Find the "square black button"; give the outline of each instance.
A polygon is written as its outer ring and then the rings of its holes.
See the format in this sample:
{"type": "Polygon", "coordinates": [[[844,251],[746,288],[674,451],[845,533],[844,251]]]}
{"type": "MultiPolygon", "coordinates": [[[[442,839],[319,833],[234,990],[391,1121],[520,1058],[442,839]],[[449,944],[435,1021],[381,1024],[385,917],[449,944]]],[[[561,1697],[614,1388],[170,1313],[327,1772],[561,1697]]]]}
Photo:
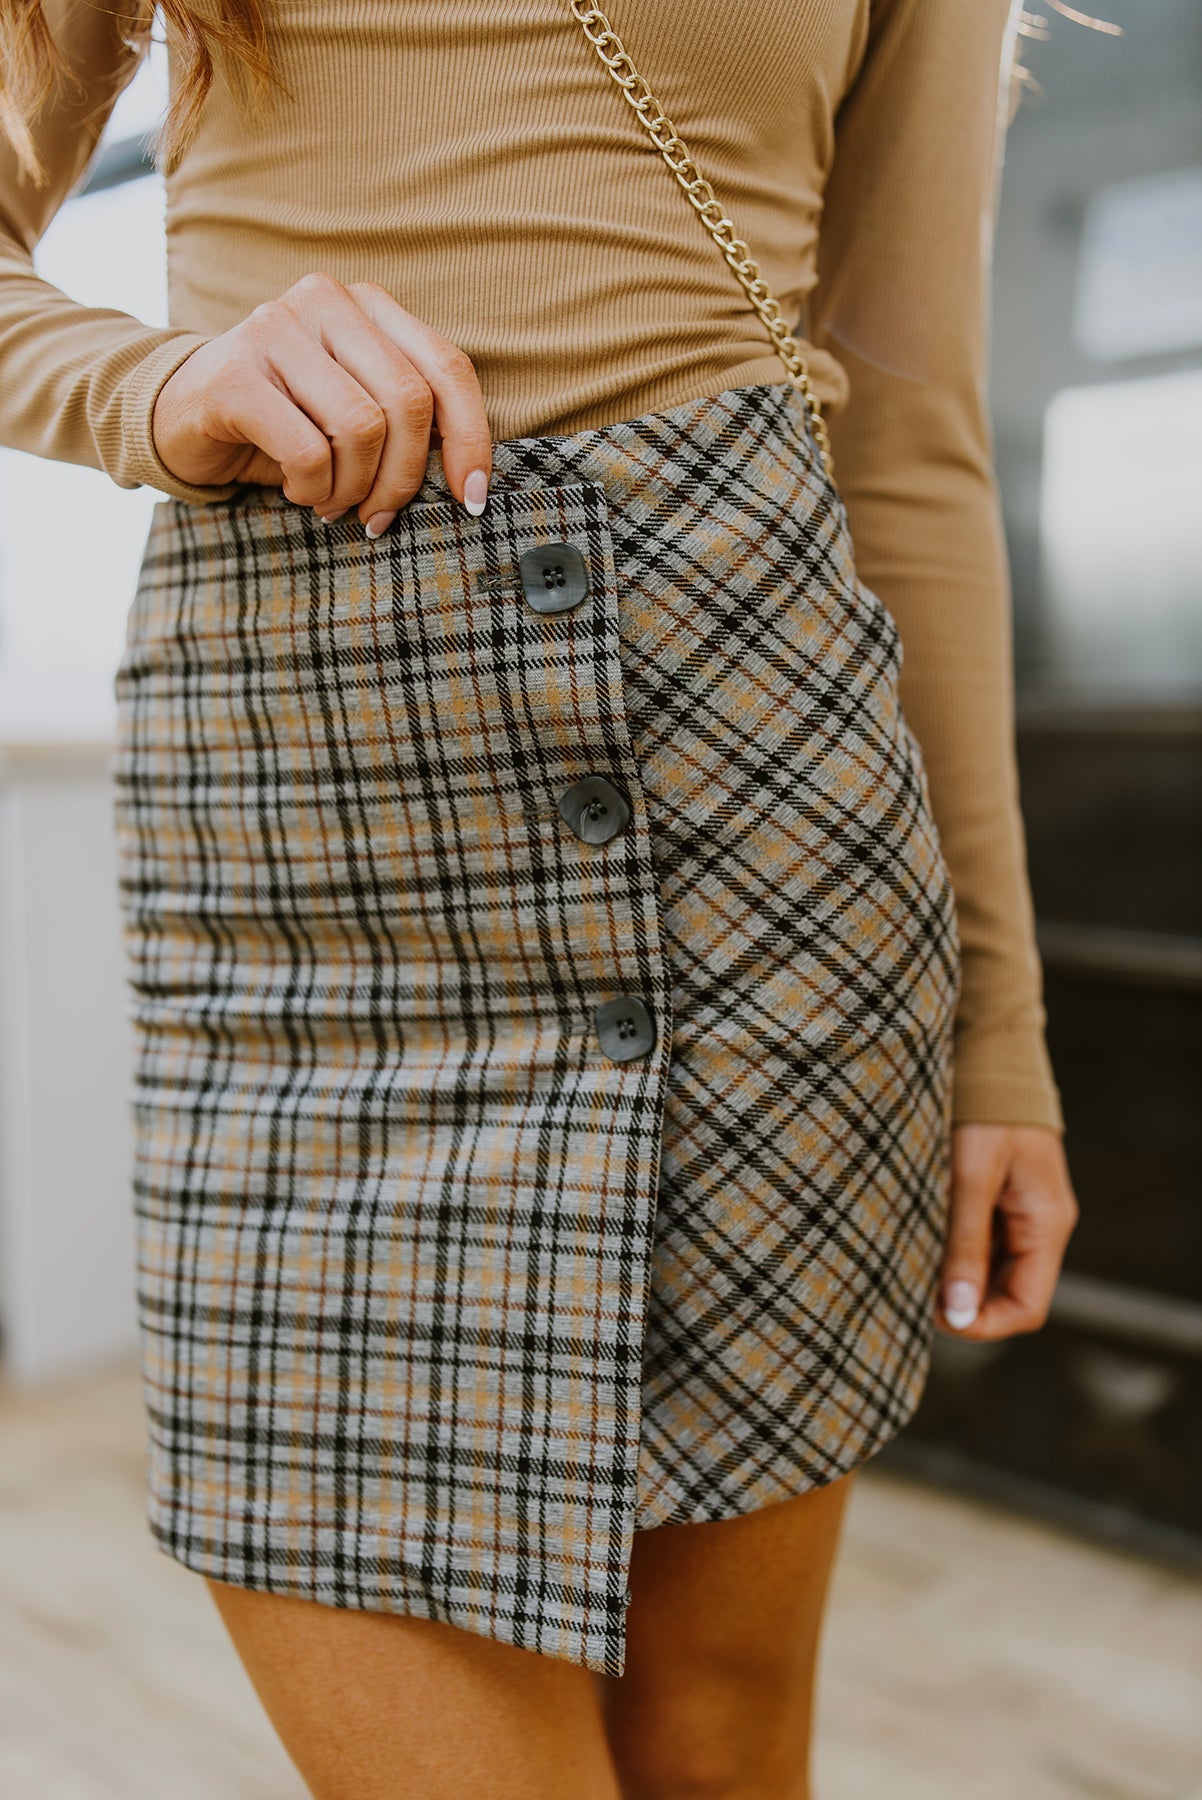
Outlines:
{"type": "Polygon", "coordinates": [[[604,844],[624,829],[630,818],[630,807],[624,795],[603,777],[589,776],[576,783],[561,796],[558,803],[558,812],[579,839],[590,844],[604,844]]]}
{"type": "Polygon", "coordinates": [[[526,601],[534,611],[544,614],[564,612],[580,604],[588,594],[587,570],[583,556],[574,545],[566,543],[550,543],[525,552],[520,559],[519,566],[526,601]]]}
{"type": "Polygon", "coordinates": [[[645,1056],[655,1046],[656,1032],[653,1016],[643,1001],[636,996],[624,996],[601,1003],[595,1010],[594,1019],[600,1048],[612,1061],[623,1062],[645,1056]]]}

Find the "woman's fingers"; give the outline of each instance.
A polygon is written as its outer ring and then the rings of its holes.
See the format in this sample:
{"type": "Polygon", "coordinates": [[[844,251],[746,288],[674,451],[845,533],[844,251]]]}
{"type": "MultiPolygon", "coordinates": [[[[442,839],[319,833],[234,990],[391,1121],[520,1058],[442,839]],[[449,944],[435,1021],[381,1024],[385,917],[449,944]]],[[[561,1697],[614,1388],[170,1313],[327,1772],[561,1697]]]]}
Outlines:
{"type": "Polygon", "coordinates": [[[379,494],[377,503],[397,507],[417,489],[428,453],[432,405],[429,390],[415,371],[392,352],[341,289],[342,302],[322,288],[319,296],[324,318],[314,316],[314,293],[302,284],[300,306],[289,297],[256,310],[265,365],[291,398],[321,431],[330,444],[330,478],[323,493],[305,479],[295,493],[291,482],[284,487],[288,497],[317,507],[323,514],[339,512],[379,494]],[[370,366],[374,350],[376,394],[358,375],[370,366]]]}
{"type": "Polygon", "coordinates": [[[262,357],[248,345],[254,329],[249,320],[193,350],[157,393],[151,431],[155,447],[168,469],[182,481],[201,486],[243,481],[283,487],[292,499],[301,491],[317,494],[329,490],[333,458],[328,438],[273,379],[262,357]]]}
{"type": "Polygon", "coordinates": [[[395,343],[427,383],[434,401],[434,421],[441,439],[442,462],[451,490],[474,513],[483,512],[492,466],[492,440],[482,392],[474,367],[464,352],[424,322],[410,313],[382,286],[368,282],[351,284],[348,291],[384,334],[395,343]]]}
{"type": "Polygon", "coordinates": [[[980,1310],[988,1282],[993,1236],[994,1207],[1006,1173],[1006,1127],[968,1126],[957,1129],[953,1135],[951,1205],[940,1292],[943,1320],[959,1333],[971,1327],[980,1310]]]}
{"type": "Polygon", "coordinates": [[[265,479],[273,466],[280,470],[280,484],[289,500],[327,512],[356,502],[373,487],[388,426],[383,410],[361,385],[331,357],[288,303],[273,301],[260,304],[236,327],[200,347],[174,372],[157,397],[153,425],[156,447],[166,466],[183,479],[195,483],[265,479]]]}
{"type": "Polygon", "coordinates": [[[157,396],[153,424],[156,448],[169,469],[194,485],[244,479],[280,485],[289,499],[335,518],[354,505],[372,535],[377,535],[421,486],[436,431],[450,488],[472,513],[483,512],[491,469],[491,438],[479,384],[470,360],[446,339],[402,308],[385,289],[368,282],[348,288],[331,275],[317,273],[304,277],[277,300],[262,303],[237,326],[202,345],[175,371],[157,396]]]}
{"type": "Polygon", "coordinates": [[[1007,1180],[999,1202],[999,1253],[993,1283],[976,1326],[984,1338],[998,1338],[1039,1329],[1047,1319],[1066,1247],[1079,1214],[1059,1134],[1035,1128],[1011,1128],[1007,1180]]]}
{"type": "MultiPolygon", "coordinates": [[[[424,375],[342,284],[326,274],[303,278],[285,298],[306,331],[327,354],[326,362],[354,384],[363,407],[377,411],[380,430],[379,443],[370,481],[364,486],[352,457],[346,457],[345,480],[335,444],[336,483],[322,515],[339,514],[353,504],[372,535],[378,535],[419,488],[426,472],[436,399],[424,375]]],[[[322,389],[311,383],[293,391],[307,410],[312,410],[306,394],[319,406],[322,389]]]]}
{"type": "Polygon", "coordinates": [[[1034,1127],[965,1125],[954,1133],[952,1211],[941,1292],[944,1322],[958,1334],[976,1340],[996,1339],[1038,1329],[1047,1318],[1066,1245],[1079,1215],[1059,1134],[1034,1127]]]}

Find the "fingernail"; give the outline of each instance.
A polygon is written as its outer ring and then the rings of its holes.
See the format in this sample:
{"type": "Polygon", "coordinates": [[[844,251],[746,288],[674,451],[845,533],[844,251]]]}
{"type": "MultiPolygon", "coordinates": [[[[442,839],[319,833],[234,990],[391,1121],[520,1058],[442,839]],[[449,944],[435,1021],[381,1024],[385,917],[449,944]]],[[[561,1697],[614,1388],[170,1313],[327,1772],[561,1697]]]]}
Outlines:
{"type": "Polygon", "coordinates": [[[379,538],[392,522],[396,515],[395,511],[384,511],[374,515],[366,522],[365,531],[368,538],[379,538]]]}
{"type": "Polygon", "coordinates": [[[467,511],[473,516],[480,516],[485,510],[488,492],[488,475],[482,470],[474,470],[467,476],[464,486],[464,503],[467,511]]]}
{"type": "Polygon", "coordinates": [[[976,1287],[970,1282],[958,1279],[948,1285],[944,1298],[944,1312],[948,1323],[956,1330],[964,1329],[973,1323],[979,1311],[979,1299],[976,1287]]]}
{"type": "Polygon", "coordinates": [[[342,517],[347,509],[345,508],[327,515],[325,514],[319,515],[323,522],[330,524],[336,521],[342,517]]]}

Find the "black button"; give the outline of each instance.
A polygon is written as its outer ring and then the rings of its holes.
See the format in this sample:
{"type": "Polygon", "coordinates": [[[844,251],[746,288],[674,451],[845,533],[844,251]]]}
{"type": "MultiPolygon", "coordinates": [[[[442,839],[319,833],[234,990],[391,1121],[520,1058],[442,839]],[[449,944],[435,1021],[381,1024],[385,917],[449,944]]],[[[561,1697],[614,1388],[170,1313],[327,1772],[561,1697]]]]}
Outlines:
{"type": "Polygon", "coordinates": [[[614,1061],[623,1062],[643,1057],[655,1046],[656,1034],[652,1014],[640,998],[625,995],[602,1003],[596,1008],[594,1018],[601,1050],[614,1061]]]}
{"type": "Polygon", "coordinates": [[[589,776],[576,783],[561,796],[558,805],[561,816],[578,838],[589,844],[603,844],[623,830],[630,818],[630,807],[622,793],[603,777],[589,776]]]}
{"type": "Polygon", "coordinates": [[[520,559],[519,568],[526,600],[534,611],[545,614],[566,611],[578,605],[588,594],[587,572],[584,559],[576,546],[565,543],[551,543],[526,552],[520,559]]]}

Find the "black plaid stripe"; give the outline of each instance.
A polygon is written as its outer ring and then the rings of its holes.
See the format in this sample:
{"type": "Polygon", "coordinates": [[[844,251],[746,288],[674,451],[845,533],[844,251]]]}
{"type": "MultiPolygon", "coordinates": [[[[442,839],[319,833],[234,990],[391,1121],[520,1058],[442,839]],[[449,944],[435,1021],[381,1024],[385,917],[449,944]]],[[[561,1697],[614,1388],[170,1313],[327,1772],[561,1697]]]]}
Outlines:
{"type": "Polygon", "coordinates": [[[388,535],[371,545],[353,519],[328,529],[263,489],[203,510],[170,500],[157,507],[119,675],[118,827],[138,1046],[136,1203],[154,1530],[168,1552],[217,1578],[344,1605],[419,1613],[600,1669],[621,1670],[626,1572],[635,1524],[727,1516],[830,1478],[869,1454],[913,1409],[925,1372],[944,1203],[951,1015],[957,990],[954,915],[916,748],[896,708],[897,634],[882,605],[854,578],[846,522],[790,389],[759,386],[575,436],[500,443],[490,507],[474,522],[449,498],[438,462],[388,535]],[[592,583],[584,606],[548,617],[525,606],[517,566],[523,551],[554,540],[580,548],[592,583]],[[604,847],[580,844],[556,812],[564,788],[599,772],[627,792],[632,824],[604,847]],[[604,1057],[591,1026],[596,1002],[624,992],[644,998],[660,1026],[654,1054],[620,1066],[604,1057]]]}

